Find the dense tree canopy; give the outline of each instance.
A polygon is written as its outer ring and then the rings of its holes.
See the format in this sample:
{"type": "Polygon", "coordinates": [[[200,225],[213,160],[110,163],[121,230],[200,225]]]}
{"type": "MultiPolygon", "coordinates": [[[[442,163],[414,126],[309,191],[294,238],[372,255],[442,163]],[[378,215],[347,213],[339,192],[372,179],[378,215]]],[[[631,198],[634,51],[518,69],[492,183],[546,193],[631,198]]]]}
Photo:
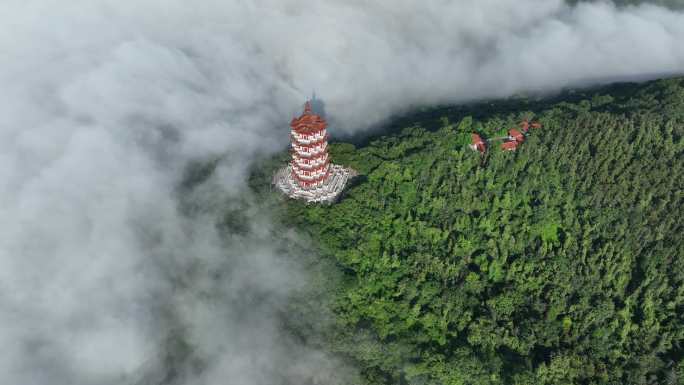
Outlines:
{"type": "Polygon", "coordinates": [[[328,348],[351,358],[360,366],[367,384],[642,384],[684,383],[684,249],[682,217],[684,177],[684,79],[669,79],[641,85],[621,85],[593,92],[569,93],[553,99],[533,101],[520,99],[462,107],[436,108],[396,120],[391,133],[362,144],[335,143],[331,147],[334,162],[354,167],[362,174],[336,205],[318,206],[283,200],[280,206],[283,221],[313,235],[323,256],[337,262],[346,277],[336,295],[334,311],[337,319],[336,331],[329,338],[328,348]],[[534,131],[516,152],[503,152],[494,147],[485,158],[467,148],[471,131],[490,137],[501,134],[527,116],[540,121],[545,127],[534,131]]]}

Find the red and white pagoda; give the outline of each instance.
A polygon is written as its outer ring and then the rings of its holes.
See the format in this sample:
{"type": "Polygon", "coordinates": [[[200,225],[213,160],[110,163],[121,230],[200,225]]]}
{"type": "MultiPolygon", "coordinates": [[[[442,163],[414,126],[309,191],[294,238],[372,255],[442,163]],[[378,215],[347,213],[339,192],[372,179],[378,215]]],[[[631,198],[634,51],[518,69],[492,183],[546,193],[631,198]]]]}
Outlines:
{"type": "Polygon", "coordinates": [[[333,202],[339,195],[350,178],[356,175],[355,170],[332,164],[327,149],[328,145],[327,122],[320,116],[312,112],[310,102],[307,101],[302,115],[292,120],[290,124],[290,129],[292,161],[274,175],[273,182],[284,194],[291,198],[298,199],[303,199],[309,202],[333,202]]]}

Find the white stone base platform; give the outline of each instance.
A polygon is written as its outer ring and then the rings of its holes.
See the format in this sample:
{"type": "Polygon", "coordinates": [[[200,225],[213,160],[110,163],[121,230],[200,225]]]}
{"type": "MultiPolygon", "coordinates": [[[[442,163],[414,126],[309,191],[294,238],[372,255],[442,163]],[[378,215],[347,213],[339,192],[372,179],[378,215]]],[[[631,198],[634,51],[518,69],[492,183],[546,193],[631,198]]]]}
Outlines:
{"type": "Polygon", "coordinates": [[[349,180],[358,174],[355,170],[338,165],[331,164],[330,169],[331,175],[324,184],[315,188],[307,189],[300,187],[292,176],[291,166],[288,164],[287,166],[278,170],[274,176],[272,183],[282,192],[291,199],[302,199],[309,203],[317,203],[322,202],[329,203],[333,203],[342,191],[349,180]]]}

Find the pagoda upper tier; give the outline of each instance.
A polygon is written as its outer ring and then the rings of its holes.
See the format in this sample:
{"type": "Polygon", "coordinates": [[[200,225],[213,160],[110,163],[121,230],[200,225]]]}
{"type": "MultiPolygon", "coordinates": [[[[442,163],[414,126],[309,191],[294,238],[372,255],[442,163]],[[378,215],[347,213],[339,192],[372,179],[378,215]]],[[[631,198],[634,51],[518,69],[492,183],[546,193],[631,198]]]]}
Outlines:
{"type": "Polygon", "coordinates": [[[299,117],[293,118],[290,125],[295,133],[300,134],[310,134],[327,129],[327,122],[320,116],[316,114],[312,113],[311,105],[309,101],[307,101],[304,110],[303,114],[299,117]]]}

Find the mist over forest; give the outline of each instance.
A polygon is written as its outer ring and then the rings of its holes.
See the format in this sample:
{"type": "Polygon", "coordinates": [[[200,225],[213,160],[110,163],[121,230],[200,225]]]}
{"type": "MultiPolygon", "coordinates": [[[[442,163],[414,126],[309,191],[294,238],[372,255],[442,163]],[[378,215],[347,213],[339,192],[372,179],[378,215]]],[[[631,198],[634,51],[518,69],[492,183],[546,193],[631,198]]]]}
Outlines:
{"type": "MultiPolygon", "coordinates": [[[[360,283],[353,256],[336,250],[330,238],[311,230],[315,224],[331,226],[365,247],[374,275],[386,266],[377,262],[388,240],[396,242],[381,222],[364,230],[389,237],[372,241],[351,234],[345,206],[309,207],[279,199],[268,187],[273,166],[287,161],[288,123],[314,93],[324,106],[333,139],[364,138],[357,143],[381,140],[373,147],[337,146],[333,155],[370,175],[372,166],[389,168],[375,180],[359,179],[356,191],[384,185],[389,197],[375,196],[366,203],[392,202],[412,178],[392,169],[405,161],[403,150],[435,139],[421,130],[449,130],[448,152],[459,149],[466,130],[494,130],[527,114],[545,117],[567,147],[572,141],[564,127],[615,131],[622,150],[601,160],[643,158],[681,169],[681,83],[650,85],[639,94],[601,89],[584,102],[566,92],[626,81],[644,81],[684,74],[684,14],[678,1],[631,2],[538,0],[473,1],[421,3],[407,0],[374,2],[277,0],[232,2],[209,0],[196,5],[181,1],[4,1],[0,3],[0,326],[0,382],[11,384],[287,384],[456,383],[529,381],[543,364],[549,379],[662,381],[680,378],[681,292],[673,292],[681,266],[681,222],[676,216],[682,188],[664,171],[638,185],[650,196],[643,205],[654,205],[672,227],[647,235],[646,253],[656,254],[653,277],[672,269],[667,288],[643,287],[628,307],[623,306],[639,282],[629,283],[614,309],[641,312],[623,331],[625,344],[636,341],[629,331],[644,332],[654,346],[632,356],[644,359],[611,378],[605,365],[624,358],[598,351],[592,378],[561,370],[590,364],[573,360],[586,345],[564,351],[555,367],[544,349],[499,347],[490,352],[451,336],[448,347],[462,356],[445,356],[430,338],[445,339],[440,333],[382,338],[382,328],[394,329],[393,313],[405,308],[362,307],[372,297],[360,283]],[[644,124],[649,134],[639,142],[664,149],[663,155],[646,154],[629,144],[644,124]],[[665,239],[678,249],[655,253],[665,239]],[[458,112],[430,116],[438,105],[458,112]],[[488,105],[509,101],[517,102],[504,111],[488,105]],[[392,154],[386,163],[375,165],[384,150],[392,154]],[[423,362],[413,348],[425,343],[423,362]],[[478,110],[459,110],[485,100],[478,110]],[[400,135],[380,140],[375,132],[400,135]],[[465,362],[474,370],[458,373],[465,362]],[[657,341],[653,330],[668,334],[657,341]],[[657,119],[650,126],[639,118],[657,119]],[[649,191],[648,182],[663,189],[649,191]]],[[[483,175],[462,150],[458,160],[477,189],[483,175]]],[[[579,163],[568,147],[559,148],[542,134],[537,145],[579,163]]],[[[634,249],[621,268],[621,284],[642,258],[634,249]]],[[[436,215],[421,225],[451,232],[455,224],[436,215]]],[[[547,329],[571,335],[565,316],[560,310],[547,329]]],[[[619,224],[629,234],[642,226],[657,226],[648,213],[645,220],[619,224]]],[[[483,258],[476,269],[497,284],[504,282],[483,258]]],[[[539,243],[544,255],[558,246],[550,229],[539,243]]],[[[619,336],[614,327],[597,333],[590,324],[579,336],[619,336]]],[[[607,178],[620,178],[601,164],[589,163],[607,178]]],[[[454,175],[425,175],[425,186],[454,175]]],[[[481,325],[479,341],[499,334],[481,325]]],[[[547,223],[535,217],[531,238],[547,223]]],[[[427,231],[418,239],[438,239],[444,234],[427,231]]],[[[396,283],[377,278],[379,291],[396,283]]],[[[548,348],[568,343],[548,337],[548,348]]],[[[460,309],[469,312],[478,306],[466,301],[460,309]]],[[[401,218],[410,222],[419,217],[406,211],[401,218]]],[[[432,195],[415,201],[432,205],[432,195]]],[[[602,253],[619,254],[603,244],[602,253]]],[[[433,292],[417,288],[428,300],[433,292]]],[[[509,265],[496,259],[497,270],[509,265]]],[[[647,276],[648,263],[637,271],[647,276]]],[[[587,185],[584,193],[600,194],[587,185]]]]}

